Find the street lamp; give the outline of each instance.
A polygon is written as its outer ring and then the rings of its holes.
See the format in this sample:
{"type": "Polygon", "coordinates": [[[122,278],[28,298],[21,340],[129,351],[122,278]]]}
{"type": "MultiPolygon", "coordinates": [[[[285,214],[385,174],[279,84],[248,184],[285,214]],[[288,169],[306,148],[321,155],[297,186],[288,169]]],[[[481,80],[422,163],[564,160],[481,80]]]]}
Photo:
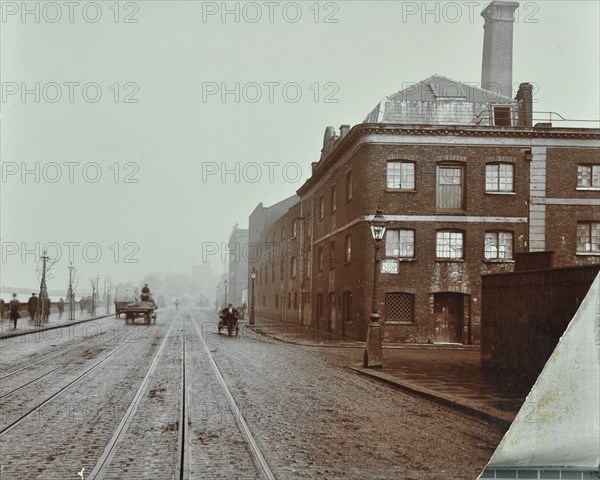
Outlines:
{"type": "Polygon", "coordinates": [[[251,272],[251,288],[252,286],[251,299],[250,315],[249,324],[254,326],[255,322],[255,296],[254,291],[256,275],[256,271],[254,267],[253,268],[251,272]]]}
{"type": "Polygon", "coordinates": [[[216,288],[216,301],[215,306],[217,311],[218,311],[220,307],[219,302],[219,285],[217,285],[216,288]]]}
{"type": "Polygon", "coordinates": [[[380,267],[379,264],[379,253],[380,245],[385,235],[387,224],[388,222],[379,208],[374,218],[370,223],[370,227],[373,239],[375,243],[374,258],[374,271],[373,288],[372,305],[370,317],[370,323],[368,327],[365,351],[364,356],[364,368],[382,368],[382,351],[381,328],[379,310],[379,296],[378,279],[380,267]]]}
{"type": "Polygon", "coordinates": [[[71,264],[67,267],[69,271],[69,285],[68,289],[69,305],[69,320],[72,321],[74,320],[74,294],[72,286],[72,273],[74,268],[72,262],[69,263],[71,264]]]}
{"type": "Polygon", "coordinates": [[[96,309],[98,308],[99,300],[99,281],[100,277],[97,273],[96,278],[95,295],[95,299],[93,311],[93,315],[96,315],[96,309]]]}
{"type": "Polygon", "coordinates": [[[228,306],[227,301],[227,293],[228,281],[226,278],[224,281],[224,306],[226,307],[228,306]]]}

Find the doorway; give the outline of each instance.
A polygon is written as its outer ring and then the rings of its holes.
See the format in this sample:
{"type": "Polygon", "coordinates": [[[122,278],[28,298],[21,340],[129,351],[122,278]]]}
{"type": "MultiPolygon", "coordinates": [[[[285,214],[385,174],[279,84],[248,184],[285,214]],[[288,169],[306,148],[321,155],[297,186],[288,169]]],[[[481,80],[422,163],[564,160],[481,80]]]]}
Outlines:
{"type": "Polygon", "coordinates": [[[464,294],[450,292],[434,293],[435,338],[436,342],[459,343],[463,343],[464,304],[464,294]]]}

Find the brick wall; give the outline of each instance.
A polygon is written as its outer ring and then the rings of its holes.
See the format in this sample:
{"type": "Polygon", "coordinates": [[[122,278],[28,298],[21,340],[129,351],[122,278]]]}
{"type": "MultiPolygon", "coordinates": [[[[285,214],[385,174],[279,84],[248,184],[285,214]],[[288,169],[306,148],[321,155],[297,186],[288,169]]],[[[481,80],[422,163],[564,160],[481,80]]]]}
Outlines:
{"type": "Polygon", "coordinates": [[[499,385],[504,384],[508,388],[529,390],[537,378],[600,270],[600,266],[589,266],[552,269],[487,276],[482,277],[482,336],[481,347],[482,363],[489,374],[497,376],[499,385]]]}

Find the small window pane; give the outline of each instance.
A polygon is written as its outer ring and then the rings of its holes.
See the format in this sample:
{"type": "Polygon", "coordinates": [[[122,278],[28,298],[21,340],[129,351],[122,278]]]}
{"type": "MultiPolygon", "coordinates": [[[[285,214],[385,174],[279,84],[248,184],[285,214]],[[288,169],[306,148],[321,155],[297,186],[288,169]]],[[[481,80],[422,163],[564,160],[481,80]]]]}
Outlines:
{"type": "Polygon", "coordinates": [[[579,222],[577,226],[577,251],[581,253],[600,253],[600,222],[579,222]]]}
{"type": "Polygon", "coordinates": [[[584,188],[600,188],[600,165],[578,165],[578,179],[577,186],[584,188]]]}
{"type": "Polygon", "coordinates": [[[514,191],[514,165],[510,164],[488,164],[486,167],[486,191],[491,192],[510,192],[514,191]]]}
{"type": "Polygon", "coordinates": [[[411,162],[387,162],[387,188],[394,189],[404,189],[413,190],[415,187],[415,165],[411,162]]]}
{"type": "Polygon", "coordinates": [[[390,257],[414,258],[414,230],[387,230],[386,235],[386,256],[390,257]]]}
{"type": "Polygon", "coordinates": [[[443,232],[437,232],[436,257],[442,259],[459,259],[463,258],[463,232],[455,232],[441,231],[443,232]]]}

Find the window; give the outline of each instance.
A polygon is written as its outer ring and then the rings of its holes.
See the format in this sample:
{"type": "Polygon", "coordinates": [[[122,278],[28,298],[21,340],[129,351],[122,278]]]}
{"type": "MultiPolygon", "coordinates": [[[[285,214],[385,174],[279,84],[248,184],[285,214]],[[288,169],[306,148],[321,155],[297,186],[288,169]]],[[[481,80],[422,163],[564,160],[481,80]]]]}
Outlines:
{"type": "Polygon", "coordinates": [[[305,229],[306,231],[306,237],[311,237],[312,224],[311,222],[312,218],[310,214],[306,217],[305,229]]]}
{"type": "Polygon", "coordinates": [[[297,262],[297,258],[296,257],[292,257],[291,260],[291,277],[294,278],[296,277],[297,262]]]}
{"type": "Polygon", "coordinates": [[[415,165],[413,162],[389,161],[387,164],[387,189],[408,190],[415,190],[415,165]]]}
{"type": "Polygon", "coordinates": [[[275,263],[272,263],[272,282],[275,282],[275,263]]]}
{"type": "Polygon", "coordinates": [[[459,166],[438,166],[437,171],[437,208],[451,210],[461,210],[463,207],[463,168],[459,166]]]}
{"type": "Polygon", "coordinates": [[[277,293],[275,296],[275,307],[278,308],[279,308],[279,297],[277,293]]]}
{"type": "Polygon", "coordinates": [[[511,108],[508,106],[493,106],[494,116],[494,126],[511,126],[511,108]]]}
{"type": "Polygon", "coordinates": [[[414,323],[415,319],[414,304],[414,295],[409,293],[393,292],[385,294],[385,318],[386,322],[391,322],[414,323]]]}
{"type": "Polygon", "coordinates": [[[281,260],[280,265],[280,280],[283,280],[284,278],[284,260],[281,260]]]}
{"type": "Polygon", "coordinates": [[[589,253],[600,254],[600,222],[578,222],[577,227],[577,253],[589,253]]]}
{"type": "Polygon", "coordinates": [[[342,296],[342,313],[343,321],[348,323],[352,322],[352,292],[349,291],[345,291],[342,296]]]}
{"type": "Polygon", "coordinates": [[[336,254],[336,246],[335,242],[330,242],[329,255],[329,267],[331,268],[335,268],[336,254]]]}
{"type": "Polygon", "coordinates": [[[288,292],[287,307],[289,309],[291,309],[291,292],[288,292]]]}
{"type": "Polygon", "coordinates": [[[486,192],[514,192],[514,165],[506,163],[498,163],[496,164],[490,164],[486,165],[486,192]]]}
{"type": "MultiPolygon", "coordinates": [[[[320,292],[317,296],[317,319],[322,319],[323,317],[323,296],[320,292]]],[[[318,322],[317,324],[317,329],[318,327],[318,322]]]]}
{"type": "Polygon", "coordinates": [[[306,251],[305,260],[306,264],[305,265],[305,277],[310,279],[311,275],[312,263],[312,253],[311,249],[306,251]]]}
{"type": "Polygon", "coordinates": [[[578,165],[577,188],[600,188],[600,165],[578,165]]]}
{"type": "Polygon", "coordinates": [[[265,265],[265,271],[264,276],[265,280],[265,284],[268,284],[268,265],[265,265]]]}
{"type": "Polygon", "coordinates": [[[385,243],[386,248],[385,253],[386,257],[391,257],[414,258],[414,230],[386,230],[385,243]]]}
{"type": "Polygon", "coordinates": [[[293,303],[293,307],[294,309],[298,309],[298,293],[296,292],[294,292],[293,303]]]}
{"type": "Polygon", "coordinates": [[[348,172],[346,176],[346,183],[345,188],[346,186],[346,201],[348,201],[352,199],[352,172],[348,172]]]}
{"type": "Polygon", "coordinates": [[[324,198],[322,195],[319,199],[319,219],[323,219],[324,218],[325,210],[325,203],[324,198]]]}
{"type": "Polygon", "coordinates": [[[345,240],[345,262],[348,263],[351,261],[351,249],[352,251],[351,242],[351,237],[350,235],[346,235],[345,240]]]}
{"type": "Polygon", "coordinates": [[[285,238],[285,227],[282,227],[281,230],[281,240],[284,240],[285,238]]]}
{"type": "Polygon", "coordinates": [[[336,210],[336,187],[335,185],[331,187],[331,213],[335,212],[336,210]]]}
{"type": "Polygon", "coordinates": [[[323,268],[323,249],[320,245],[318,248],[318,269],[320,272],[323,268]]]}
{"type": "Polygon", "coordinates": [[[455,231],[437,231],[436,252],[436,257],[439,259],[463,259],[463,232],[455,231]]]}
{"type": "Polygon", "coordinates": [[[292,223],[292,238],[295,238],[297,235],[297,224],[298,220],[296,218],[292,223]]]}
{"type": "Polygon", "coordinates": [[[485,238],[484,255],[486,260],[509,260],[513,258],[513,232],[505,232],[499,231],[497,232],[485,232],[485,238]]]}

